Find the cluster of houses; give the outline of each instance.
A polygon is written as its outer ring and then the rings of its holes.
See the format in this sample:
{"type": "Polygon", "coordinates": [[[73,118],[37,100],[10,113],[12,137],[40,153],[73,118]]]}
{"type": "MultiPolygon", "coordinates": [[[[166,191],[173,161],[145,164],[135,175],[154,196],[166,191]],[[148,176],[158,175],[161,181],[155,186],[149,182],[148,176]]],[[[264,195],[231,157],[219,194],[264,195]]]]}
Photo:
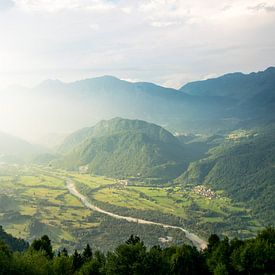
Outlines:
{"type": "Polygon", "coordinates": [[[84,166],[79,166],[79,173],[81,174],[85,174],[89,173],[89,166],[87,165],[82,165],[84,166]]]}
{"type": "Polygon", "coordinates": [[[218,195],[214,194],[216,193],[209,188],[205,188],[207,187],[200,185],[195,187],[194,187],[193,191],[197,194],[207,198],[210,199],[210,200],[218,197],[218,195]]]}
{"type": "Polygon", "coordinates": [[[226,138],[228,140],[233,140],[235,141],[239,139],[254,137],[258,135],[257,133],[252,133],[248,131],[242,130],[234,132],[233,132],[229,134],[226,138]]]}

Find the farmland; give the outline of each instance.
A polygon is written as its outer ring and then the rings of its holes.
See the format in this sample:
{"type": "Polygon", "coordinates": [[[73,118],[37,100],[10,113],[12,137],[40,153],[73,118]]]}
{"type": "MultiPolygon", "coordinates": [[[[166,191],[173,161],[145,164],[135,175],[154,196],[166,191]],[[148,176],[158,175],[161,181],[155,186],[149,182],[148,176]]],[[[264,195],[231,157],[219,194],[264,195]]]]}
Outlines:
{"type": "Polygon", "coordinates": [[[64,247],[73,248],[77,246],[81,249],[88,241],[95,248],[107,249],[126,239],[131,234],[139,234],[148,245],[160,244],[165,246],[168,237],[170,243],[178,243],[186,241],[184,234],[178,230],[166,229],[152,225],[133,224],[126,221],[119,221],[100,213],[95,212],[84,207],[82,203],[67,190],[65,182],[68,178],[75,182],[79,191],[84,194],[95,204],[106,210],[125,215],[184,227],[206,239],[208,233],[214,229],[218,232],[222,230],[226,233],[231,231],[231,235],[238,234],[246,237],[255,233],[260,227],[258,223],[250,217],[250,213],[241,206],[235,204],[221,192],[214,198],[209,198],[198,193],[193,188],[188,186],[183,189],[180,185],[151,186],[143,183],[120,180],[73,172],[68,172],[40,166],[1,166],[0,181],[0,224],[10,233],[16,236],[25,238],[30,241],[47,233],[53,241],[54,247],[58,249],[64,247]],[[234,226],[229,224],[230,219],[238,220],[239,224],[234,226]],[[240,223],[243,225],[244,230],[240,230],[240,223]],[[108,247],[103,246],[108,243],[108,247]]]}

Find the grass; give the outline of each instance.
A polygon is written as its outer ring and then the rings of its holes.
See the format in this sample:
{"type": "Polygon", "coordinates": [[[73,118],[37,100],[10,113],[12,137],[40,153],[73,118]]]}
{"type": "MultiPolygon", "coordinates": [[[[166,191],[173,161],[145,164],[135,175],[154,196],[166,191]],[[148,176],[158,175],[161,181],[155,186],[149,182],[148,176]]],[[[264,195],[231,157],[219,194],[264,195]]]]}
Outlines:
{"type": "MultiPolygon", "coordinates": [[[[34,236],[30,236],[30,226],[34,218],[46,226],[42,227],[48,229],[50,235],[53,237],[55,249],[62,245],[61,240],[70,242],[77,241],[73,232],[79,228],[91,228],[99,225],[87,223],[87,219],[93,212],[84,207],[81,202],[69,193],[62,178],[66,173],[55,172],[49,175],[50,172],[37,167],[33,167],[29,169],[20,170],[20,175],[16,176],[0,176],[1,189],[7,191],[8,196],[12,197],[17,204],[19,210],[14,214],[20,218],[9,220],[10,214],[4,213],[0,208],[0,222],[8,232],[18,237],[22,237],[28,240],[32,240],[34,236]]],[[[37,232],[37,237],[39,237],[39,232],[37,232]]]]}
{"type": "Polygon", "coordinates": [[[192,188],[184,189],[180,186],[172,186],[168,184],[161,188],[150,186],[146,187],[143,183],[133,185],[123,186],[118,180],[91,175],[86,175],[60,170],[54,170],[49,167],[33,166],[15,170],[11,175],[0,176],[0,192],[12,197],[18,206],[15,215],[20,215],[20,219],[9,221],[8,216],[0,208],[0,222],[8,232],[18,237],[22,237],[31,240],[39,235],[39,231],[34,235],[30,235],[30,228],[35,219],[43,225],[43,230],[53,238],[55,248],[63,247],[65,243],[77,243],[81,231],[84,235],[95,229],[102,242],[105,234],[101,227],[101,222],[106,221],[108,217],[95,218],[97,214],[84,207],[82,203],[68,192],[65,185],[66,177],[85,185],[90,191],[90,198],[96,201],[139,211],[149,210],[172,215],[180,218],[188,223],[192,222],[200,226],[223,223],[230,215],[234,215],[250,219],[249,231],[242,230],[242,233],[257,231],[260,226],[258,222],[249,217],[249,212],[240,205],[235,204],[220,190],[215,198],[211,199],[193,192],[192,188]]]}

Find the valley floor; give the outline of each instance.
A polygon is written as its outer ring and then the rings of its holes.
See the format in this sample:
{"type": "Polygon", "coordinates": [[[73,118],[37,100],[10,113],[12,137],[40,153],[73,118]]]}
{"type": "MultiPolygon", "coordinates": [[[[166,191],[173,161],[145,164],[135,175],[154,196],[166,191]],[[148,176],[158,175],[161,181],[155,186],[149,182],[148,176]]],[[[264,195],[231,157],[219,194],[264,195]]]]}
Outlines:
{"type": "Polygon", "coordinates": [[[88,199],[79,192],[76,188],[74,184],[71,180],[67,180],[67,187],[71,194],[79,198],[83,203],[86,207],[93,210],[104,214],[120,220],[125,220],[129,222],[133,222],[138,224],[153,225],[161,226],[161,227],[174,229],[183,231],[188,239],[199,249],[204,249],[207,247],[207,243],[196,235],[187,231],[187,230],[181,227],[177,226],[170,225],[162,223],[159,223],[142,219],[128,216],[124,216],[118,215],[114,213],[106,211],[96,206],[91,204],[88,199]]]}
{"type": "Polygon", "coordinates": [[[148,246],[158,245],[165,246],[184,242],[197,244],[197,246],[204,247],[205,243],[202,238],[206,239],[211,232],[224,233],[231,236],[248,237],[254,235],[260,228],[258,222],[251,217],[250,212],[241,205],[236,205],[228,198],[224,196],[222,191],[214,193],[204,187],[192,188],[186,188],[171,183],[151,185],[131,180],[119,180],[85,174],[56,170],[50,167],[34,166],[20,166],[8,165],[0,167],[0,223],[8,232],[31,241],[45,234],[49,235],[56,249],[64,247],[82,249],[88,242],[96,249],[109,250],[127,239],[131,234],[139,235],[148,246]],[[187,231],[196,232],[194,234],[187,231]]]}

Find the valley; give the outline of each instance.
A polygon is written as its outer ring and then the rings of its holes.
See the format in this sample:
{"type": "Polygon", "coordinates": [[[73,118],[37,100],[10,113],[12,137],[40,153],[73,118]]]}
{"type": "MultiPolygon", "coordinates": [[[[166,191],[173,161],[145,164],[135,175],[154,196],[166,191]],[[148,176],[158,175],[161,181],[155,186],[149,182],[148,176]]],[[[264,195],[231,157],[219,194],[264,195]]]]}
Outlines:
{"type": "Polygon", "coordinates": [[[273,101],[274,67],[261,72],[249,74],[229,74],[213,79],[188,84],[178,90],[166,88],[148,83],[129,83],[113,77],[102,77],[71,83],[46,82],[26,93],[40,102],[40,95],[47,95],[49,104],[53,102],[82,108],[87,122],[74,113],[62,116],[66,123],[56,120],[61,134],[52,134],[45,147],[2,132],[0,134],[0,223],[7,232],[31,242],[45,234],[49,236],[56,251],[66,246],[71,253],[74,249],[82,249],[89,242],[94,249],[102,251],[111,251],[131,235],[138,235],[148,247],[159,245],[163,247],[185,243],[202,248],[211,234],[215,233],[222,237],[247,239],[253,237],[266,226],[274,226],[275,216],[274,194],[275,132],[273,101]],[[101,102],[103,108],[113,110],[108,118],[94,123],[91,118],[98,110],[91,107],[101,102]],[[269,108],[264,112],[263,101],[254,99],[269,92],[269,108]],[[65,123],[75,129],[67,134],[63,133],[65,123]],[[137,104],[132,112],[131,102],[137,99],[137,104]],[[249,111],[251,106],[255,106],[253,116],[249,111]],[[141,114],[146,114],[146,120],[140,120],[141,114]],[[49,145],[56,138],[55,143],[49,145]]]}
{"type": "Polygon", "coordinates": [[[199,238],[185,230],[195,233],[205,240],[208,236],[208,232],[199,228],[210,228],[209,232],[216,226],[218,232],[233,235],[253,236],[261,228],[257,221],[253,219],[245,208],[235,204],[220,192],[219,196],[211,199],[198,193],[192,187],[184,189],[179,185],[168,183],[156,186],[143,182],[132,182],[130,178],[127,185],[123,185],[119,180],[105,177],[66,171],[45,166],[29,165],[18,166],[10,165],[2,165],[0,181],[1,186],[0,221],[6,231],[16,236],[30,241],[44,233],[50,236],[56,249],[66,247],[72,250],[76,247],[81,248],[88,242],[92,242],[93,247],[105,250],[109,249],[124,241],[130,234],[139,234],[149,246],[157,243],[162,246],[186,242],[191,244],[195,240],[194,244],[201,247],[205,247],[205,242],[199,238]],[[226,221],[234,217],[242,221],[244,229],[240,231],[239,224],[229,227],[226,221]],[[73,192],[69,192],[67,188],[69,183],[75,183],[73,192]],[[95,208],[87,208],[87,204],[95,208]],[[108,247],[104,246],[108,239],[108,247]],[[110,211],[114,216],[109,215],[110,211]],[[124,217],[133,217],[129,219],[124,217]]]}
{"type": "Polygon", "coordinates": [[[0,45],[0,275],[244,275],[275,275],[275,39],[275,0],[201,1],[165,0],[0,0],[0,27],[2,38],[0,45]]]}

